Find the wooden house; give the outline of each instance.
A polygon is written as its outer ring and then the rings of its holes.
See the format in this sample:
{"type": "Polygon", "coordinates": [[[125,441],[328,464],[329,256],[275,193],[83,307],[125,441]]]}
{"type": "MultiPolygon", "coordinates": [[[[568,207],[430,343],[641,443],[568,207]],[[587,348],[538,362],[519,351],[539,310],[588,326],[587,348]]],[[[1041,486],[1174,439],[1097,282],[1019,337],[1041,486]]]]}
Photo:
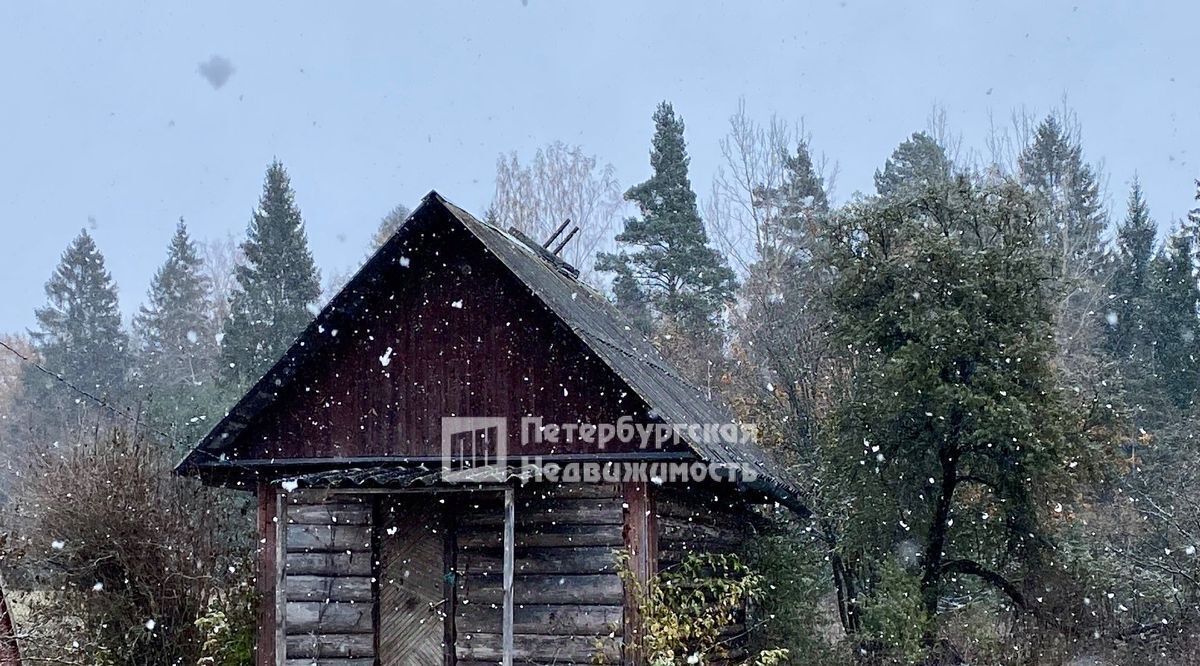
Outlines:
{"type": "Polygon", "coordinates": [[[601,295],[577,279],[577,271],[530,238],[486,224],[432,192],[270,369],[183,461],[177,471],[211,483],[253,489],[258,499],[260,617],[257,664],[344,666],[635,663],[636,600],[617,574],[614,551],[627,549],[633,579],[644,580],[691,550],[732,550],[743,539],[749,505],[767,500],[798,508],[795,491],[727,412],[685,381],[601,295]],[[706,472],[702,479],[674,474],[681,469],[706,472]]]}

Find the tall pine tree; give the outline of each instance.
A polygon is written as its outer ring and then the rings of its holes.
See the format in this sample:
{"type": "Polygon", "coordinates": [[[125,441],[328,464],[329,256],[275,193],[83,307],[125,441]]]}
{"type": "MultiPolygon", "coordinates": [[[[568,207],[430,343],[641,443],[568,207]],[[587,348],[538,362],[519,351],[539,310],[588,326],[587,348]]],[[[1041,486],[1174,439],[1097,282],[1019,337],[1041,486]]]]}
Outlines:
{"type": "Polygon", "coordinates": [[[283,354],[312,316],[311,310],[320,295],[319,275],[309,248],[302,218],[285,167],[277,159],[268,167],[259,206],[248,227],[247,240],[241,245],[246,262],[237,268],[237,284],[230,307],[230,317],[225,324],[221,348],[222,376],[227,385],[240,388],[253,381],[283,354]]]}
{"type": "Polygon", "coordinates": [[[1049,213],[1046,224],[1041,231],[1048,245],[1056,254],[1059,277],[1069,280],[1092,279],[1100,266],[1103,253],[1103,235],[1107,226],[1107,218],[1103,206],[1098,177],[1092,166],[1084,161],[1081,144],[1075,132],[1069,130],[1057,116],[1051,114],[1036,128],[1032,142],[1027,146],[1018,159],[1020,181],[1025,187],[1038,196],[1049,213]]]}
{"type": "Polygon", "coordinates": [[[213,318],[211,286],[196,246],[189,235],[184,221],[180,219],[169,247],[167,259],[154,275],[146,302],[132,321],[139,345],[138,380],[150,403],[150,410],[161,426],[180,427],[208,410],[204,398],[215,377],[216,359],[219,348],[216,342],[216,327],[213,318]]]}
{"type": "Polygon", "coordinates": [[[663,101],[654,114],[655,129],[650,158],[654,173],[648,180],[627,190],[625,198],[638,206],[641,216],[626,219],[623,231],[616,236],[616,241],[632,250],[598,254],[597,269],[615,273],[614,290],[618,303],[638,319],[647,316],[646,306],[665,323],[693,340],[708,344],[718,337],[718,318],[724,304],[732,298],[736,278],[724,258],[712,248],[698,210],[688,174],[689,159],[684,138],[684,125],[669,103],[663,101]]]}
{"type": "Polygon", "coordinates": [[[898,146],[887,160],[882,170],[877,170],[874,179],[878,194],[887,197],[901,196],[916,197],[926,193],[931,186],[948,182],[952,175],[952,165],[943,148],[935,139],[923,132],[916,132],[898,146]]]}
{"type": "MultiPolygon", "coordinates": [[[[122,327],[116,286],[93,239],[85,228],[64,251],[59,264],[45,286],[47,305],[36,310],[37,328],[29,332],[45,365],[68,381],[98,396],[123,397],[130,361],[129,339],[122,327]]],[[[46,378],[40,376],[35,383],[46,386],[46,378]]]]}
{"type": "Polygon", "coordinates": [[[1197,335],[1200,330],[1200,323],[1197,319],[1200,306],[1200,293],[1194,273],[1196,254],[1196,229],[1187,224],[1169,238],[1166,245],[1155,259],[1152,270],[1153,278],[1152,310],[1149,317],[1149,327],[1153,334],[1155,372],[1168,398],[1179,408],[1191,406],[1200,383],[1200,356],[1197,352],[1197,335]]]}
{"type": "Polygon", "coordinates": [[[1154,244],[1157,228],[1150,215],[1139,181],[1135,178],[1129,195],[1126,217],[1118,227],[1115,252],[1113,258],[1113,273],[1110,284],[1110,307],[1106,317],[1108,325],[1105,345],[1111,353],[1123,361],[1142,361],[1148,358],[1148,328],[1145,320],[1149,306],[1150,270],[1154,255],[1154,244]]]}

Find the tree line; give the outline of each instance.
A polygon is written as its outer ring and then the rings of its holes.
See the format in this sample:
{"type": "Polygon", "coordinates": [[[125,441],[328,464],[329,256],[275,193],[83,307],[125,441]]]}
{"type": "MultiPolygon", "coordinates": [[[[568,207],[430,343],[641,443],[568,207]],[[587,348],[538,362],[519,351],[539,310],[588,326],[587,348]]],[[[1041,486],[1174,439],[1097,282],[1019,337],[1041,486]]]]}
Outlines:
{"type": "MultiPolygon", "coordinates": [[[[684,120],[666,101],[653,112],[649,178],[622,191],[612,169],[576,147],[551,143],[523,165],[515,154],[500,156],[489,221],[540,238],[569,217],[585,229],[567,255],[703,393],[729,401],[801,483],[810,518],[768,508],[746,553],[774,589],[759,605],[756,638],[764,647],[787,647],[797,663],[1058,663],[1082,657],[1184,661],[1198,658],[1200,501],[1191,489],[1200,469],[1195,437],[1200,291],[1196,276],[1200,207],[1173,225],[1163,239],[1136,176],[1122,211],[1109,211],[1101,171],[1085,155],[1079,125],[1067,110],[1018,124],[988,159],[964,158],[942,123],[906,137],[874,174],[875,191],[837,204],[830,191],[835,173],[804,131],[774,118],[760,124],[739,107],[719,144],[723,163],[703,200],[691,181],[684,120]]],[[[267,168],[262,195],[237,252],[208,260],[181,220],[147,296],[126,332],[104,258],[86,229],[70,244],[46,285],[47,301],[27,339],[9,340],[39,364],[19,363],[0,387],[6,450],[50,469],[69,467],[57,444],[139,450],[136,436],[101,437],[101,424],[129,429],[130,414],[108,415],[78,392],[133,410],[132,421],[177,441],[193,442],[278,357],[315,313],[323,292],[286,170],[277,160],[267,168]]],[[[28,550],[47,551],[47,508],[22,514],[28,550]]],[[[382,219],[373,244],[382,244],[408,214],[401,206],[382,219]]],[[[207,550],[200,568],[235,557],[240,541],[207,550]]],[[[236,517],[213,516],[223,530],[238,531],[236,517]]],[[[15,506],[29,484],[8,482],[15,506]]],[[[220,623],[195,599],[189,611],[220,623]]],[[[237,601],[220,608],[220,617],[237,617],[237,601]]],[[[215,577],[214,591],[244,583],[215,577]]]]}

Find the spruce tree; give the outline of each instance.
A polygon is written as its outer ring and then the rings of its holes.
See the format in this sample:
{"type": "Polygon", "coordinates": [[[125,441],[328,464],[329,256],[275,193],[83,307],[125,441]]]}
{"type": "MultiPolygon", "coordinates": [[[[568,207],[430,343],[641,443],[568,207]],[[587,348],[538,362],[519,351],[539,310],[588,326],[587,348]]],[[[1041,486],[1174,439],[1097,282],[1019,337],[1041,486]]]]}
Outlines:
{"type": "Polygon", "coordinates": [[[767,210],[776,211],[779,219],[771,222],[781,225],[783,242],[780,247],[765,247],[764,254],[782,255],[778,257],[763,256],[762,260],[766,265],[784,264],[799,253],[811,256],[817,229],[812,225],[829,210],[829,203],[823,179],[813,162],[807,141],[799,141],[795,153],[784,155],[782,160],[783,174],[782,183],[775,187],[758,186],[754,191],[755,204],[767,210]]]}
{"type": "Polygon", "coordinates": [[[952,165],[943,148],[938,142],[924,132],[916,132],[908,139],[900,144],[886,161],[882,170],[877,170],[874,179],[878,195],[889,197],[900,196],[916,197],[926,192],[932,185],[949,182],[952,174],[952,165]]]}
{"type": "Polygon", "coordinates": [[[402,204],[398,204],[386,215],[382,218],[376,231],[372,239],[371,251],[373,252],[381,247],[399,228],[407,218],[411,212],[409,208],[402,204]]]}
{"type": "Polygon", "coordinates": [[[273,363],[278,360],[313,316],[311,311],[320,295],[319,275],[309,248],[302,218],[285,168],[277,159],[268,167],[258,209],[253,214],[242,249],[246,262],[237,268],[237,281],[221,343],[222,377],[227,385],[240,388],[255,380],[273,363]]]}
{"type": "MultiPolygon", "coordinates": [[[[1194,229],[1200,229],[1200,206],[1197,207],[1190,210],[1187,217],[1190,226],[1194,229]]],[[[1197,190],[1194,199],[1200,202],[1200,179],[1195,181],[1197,190]]]]}
{"type": "Polygon", "coordinates": [[[1166,245],[1154,260],[1152,270],[1154,282],[1149,327],[1153,335],[1155,372],[1167,396],[1177,407],[1186,408],[1191,405],[1200,382],[1200,357],[1197,353],[1197,334],[1200,330],[1200,322],[1197,318],[1200,306],[1200,292],[1193,271],[1196,254],[1196,229],[1186,225],[1170,237],[1166,245]]]}
{"type": "MultiPolygon", "coordinates": [[[[76,386],[102,398],[121,399],[126,387],[126,376],[130,366],[129,340],[122,327],[116,286],[93,239],[85,229],[74,239],[61,256],[60,262],[45,286],[47,305],[35,311],[37,328],[29,333],[45,366],[76,386]]],[[[26,376],[43,389],[53,391],[46,378],[32,373],[26,376]]]]}
{"type": "Polygon", "coordinates": [[[1093,278],[1100,265],[1103,252],[1103,234],[1107,226],[1097,174],[1083,158],[1081,143],[1076,135],[1065,127],[1057,116],[1051,114],[1037,127],[1032,141],[1017,159],[1021,183],[1038,197],[1049,213],[1041,233],[1058,258],[1058,273],[1060,278],[1075,280],[1093,278]]]}
{"type": "Polygon", "coordinates": [[[1110,305],[1107,314],[1106,345],[1110,353],[1123,361],[1139,362],[1148,359],[1149,345],[1146,317],[1149,311],[1150,268],[1154,255],[1154,244],[1157,228],[1150,215],[1139,181],[1135,178],[1129,194],[1126,217],[1118,227],[1115,252],[1113,259],[1113,273],[1110,284],[1110,305]]]}
{"type": "Polygon", "coordinates": [[[638,206],[640,216],[627,219],[615,240],[631,250],[598,254],[597,270],[615,273],[614,291],[619,304],[638,319],[646,316],[646,306],[669,325],[697,341],[710,342],[717,337],[718,318],[724,304],[732,298],[735,278],[725,259],[708,244],[709,240],[698,210],[688,174],[689,159],[684,138],[684,125],[669,103],[663,101],[654,114],[655,129],[650,158],[653,174],[648,180],[627,190],[625,198],[638,206]]]}
{"type": "Polygon", "coordinates": [[[211,286],[196,246],[189,235],[184,222],[181,218],[170,243],[166,260],[154,275],[146,303],[140,309],[133,322],[139,345],[138,378],[142,390],[149,398],[151,412],[162,427],[183,425],[207,411],[204,396],[215,377],[218,348],[212,307],[211,286]]]}
{"type": "Polygon", "coordinates": [[[824,182],[814,167],[807,143],[801,142],[794,153],[785,157],[782,185],[775,188],[758,187],[756,198],[778,213],[783,232],[779,246],[766,248],[763,258],[752,267],[739,292],[740,305],[733,320],[736,354],[748,362],[741,369],[749,392],[759,393],[769,385],[755,420],[759,425],[779,428],[779,439],[791,449],[790,454],[810,455],[814,449],[815,387],[821,381],[819,374],[828,369],[820,362],[828,357],[824,332],[828,313],[819,300],[829,285],[830,274],[820,257],[824,254],[822,238],[830,213],[824,182]]]}

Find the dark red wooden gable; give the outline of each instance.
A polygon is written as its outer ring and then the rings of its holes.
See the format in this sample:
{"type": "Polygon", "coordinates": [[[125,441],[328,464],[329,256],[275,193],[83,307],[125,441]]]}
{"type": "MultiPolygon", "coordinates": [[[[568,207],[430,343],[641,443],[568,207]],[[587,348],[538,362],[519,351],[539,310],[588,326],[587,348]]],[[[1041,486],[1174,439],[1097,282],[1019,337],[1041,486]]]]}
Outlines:
{"type": "Polygon", "coordinates": [[[548,423],[614,423],[624,415],[645,422],[648,406],[475,237],[445,215],[432,215],[411,220],[403,251],[385,266],[352,317],[318,330],[329,340],[305,358],[294,379],[282,388],[277,398],[249,423],[226,454],[232,460],[274,460],[392,456],[436,459],[441,453],[441,417],[446,416],[508,417],[509,454],[595,454],[599,459],[614,453],[638,451],[637,445],[610,444],[603,452],[588,442],[521,447],[518,425],[522,416],[540,416],[548,423]]]}

